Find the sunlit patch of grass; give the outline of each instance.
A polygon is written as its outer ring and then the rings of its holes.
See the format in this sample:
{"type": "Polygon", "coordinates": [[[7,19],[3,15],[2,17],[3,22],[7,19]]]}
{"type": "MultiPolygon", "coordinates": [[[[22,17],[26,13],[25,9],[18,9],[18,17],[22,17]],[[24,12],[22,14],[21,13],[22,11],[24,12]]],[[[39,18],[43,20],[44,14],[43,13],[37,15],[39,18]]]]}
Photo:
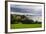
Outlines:
{"type": "Polygon", "coordinates": [[[15,29],[24,28],[39,28],[43,25],[39,24],[11,24],[11,29],[15,29]]]}

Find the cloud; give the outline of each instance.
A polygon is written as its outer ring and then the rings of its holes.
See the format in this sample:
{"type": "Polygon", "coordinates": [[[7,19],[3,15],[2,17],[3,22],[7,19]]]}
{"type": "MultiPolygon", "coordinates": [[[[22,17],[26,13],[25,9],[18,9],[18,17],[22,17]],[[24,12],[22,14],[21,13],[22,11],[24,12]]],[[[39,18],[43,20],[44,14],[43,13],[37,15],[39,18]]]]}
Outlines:
{"type": "Polygon", "coordinates": [[[41,5],[29,5],[31,6],[27,5],[15,5],[11,4],[11,8],[10,6],[12,12],[15,12],[26,13],[38,14],[42,15],[42,9],[41,5]]]}

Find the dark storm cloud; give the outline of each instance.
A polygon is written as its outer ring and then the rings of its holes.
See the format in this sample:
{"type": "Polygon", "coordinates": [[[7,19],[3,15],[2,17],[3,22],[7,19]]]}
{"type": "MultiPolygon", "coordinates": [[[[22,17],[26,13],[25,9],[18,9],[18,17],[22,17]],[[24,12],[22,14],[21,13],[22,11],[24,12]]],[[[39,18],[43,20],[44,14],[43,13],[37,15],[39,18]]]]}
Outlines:
{"type": "Polygon", "coordinates": [[[27,5],[15,5],[11,4],[11,8],[10,6],[12,12],[15,12],[26,13],[38,14],[42,15],[42,7],[39,5],[29,5],[31,6],[27,5]]]}

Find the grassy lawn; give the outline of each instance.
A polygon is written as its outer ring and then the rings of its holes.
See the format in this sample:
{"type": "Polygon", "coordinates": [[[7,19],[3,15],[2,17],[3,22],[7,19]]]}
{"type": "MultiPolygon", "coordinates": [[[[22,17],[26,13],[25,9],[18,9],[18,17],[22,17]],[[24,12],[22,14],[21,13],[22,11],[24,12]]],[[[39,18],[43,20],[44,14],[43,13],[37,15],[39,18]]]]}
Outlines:
{"type": "Polygon", "coordinates": [[[11,24],[11,29],[15,29],[22,28],[38,28],[42,26],[41,24],[11,24]]]}

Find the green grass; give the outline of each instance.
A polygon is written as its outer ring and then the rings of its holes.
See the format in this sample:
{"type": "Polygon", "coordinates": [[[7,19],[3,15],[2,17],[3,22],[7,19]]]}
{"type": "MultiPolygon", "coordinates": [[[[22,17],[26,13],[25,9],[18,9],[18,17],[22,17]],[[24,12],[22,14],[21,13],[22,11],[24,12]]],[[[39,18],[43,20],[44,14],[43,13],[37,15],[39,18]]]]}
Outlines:
{"type": "Polygon", "coordinates": [[[15,29],[22,28],[38,28],[42,26],[41,24],[11,24],[11,29],[15,29]]]}

